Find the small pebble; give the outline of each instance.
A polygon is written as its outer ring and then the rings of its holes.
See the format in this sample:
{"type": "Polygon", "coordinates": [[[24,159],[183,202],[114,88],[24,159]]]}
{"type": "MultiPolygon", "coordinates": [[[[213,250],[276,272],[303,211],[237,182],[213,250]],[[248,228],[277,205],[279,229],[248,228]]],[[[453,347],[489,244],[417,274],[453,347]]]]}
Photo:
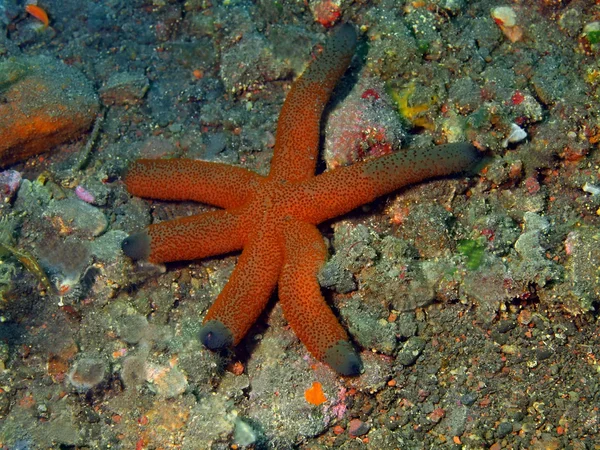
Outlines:
{"type": "Polygon", "coordinates": [[[87,391],[99,385],[104,381],[107,370],[107,366],[105,362],[97,358],[85,357],[76,361],[68,375],[68,380],[78,391],[83,392],[87,391]]]}
{"type": "Polygon", "coordinates": [[[461,396],[461,403],[466,406],[470,406],[474,404],[477,398],[477,394],[470,392],[466,393],[461,396]]]}
{"type": "Polygon", "coordinates": [[[146,365],[146,381],[150,382],[154,387],[159,395],[167,399],[176,397],[184,393],[187,388],[188,384],[186,376],[176,367],[160,366],[150,363],[146,365]]]}
{"type": "Polygon", "coordinates": [[[426,344],[424,340],[418,337],[410,337],[407,341],[402,349],[397,356],[397,361],[404,366],[408,366],[414,363],[422,352],[426,344]]]}
{"type": "Polygon", "coordinates": [[[502,352],[509,355],[513,355],[518,353],[518,347],[514,345],[508,344],[504,344],[506,345],[502,345],[501,348],[502,352]]]}
{"type": "Polygon", "coordinates": [[[513,428],[511,423],[507,422],[501,422],[498,426],[496,432],[496,436],[501,439],[505,437],[513,431],[513,428]]]}
{"type": "Polygon", "coordinates": [[[505,333],[515,328],[516,325],[514,321],[505,320],[501,320],[503,321],[499,322],[496,328],[498,332],[503,333],[505,333]]]}
{"type": "Polygon", "coordinates": [[[517,321],[522,325],[527,325],[531,322],[532,318],[532,314],[529,310],[523,309],[519,314],[517,318],[517,321]]]}
{"type": "Polygon", "coordinates": [[[442,408],[437,408],[429,414],[428,417],[431,421],[435,423],[439,423],[445,416],[445,410],[442,408]]]}
{"type": "Polygon", "coordinates": [[[541,348],[536,351],[536,355],[537,359],[542,360],[548,359],[554,353],[548,348],[541,348]]]}
{"type": "Polygon", "coordinates": [[[418,327],[414,314],[410,313],[404,313],[399,316],[396,322],[397,324],[397,333],[400,337],[405,338],[409,338],[415,335],[417,331],[418,327]]]}
{"type": "Polygon", "coordinates": [[[64,235],[68,234],[75,233],[85,238],[95,237],[100,235],[106,230],[108,223],[106,217],[101,210],[83,201],[72,198],[52,202],[43,215],[51,220],[57,218],[51,222],[56,226],[59,233],[64,235]]]}
{"type": "Polygon", "coordinates": [[[354,437],[358,436],[362,436],[368,432],[370,428],[369,425],[362,421],[358,419],[352,419],[349,424],[348,429],[350,435],[354,437]]]}
{"type": "Polygon", "coordinates": [[[140,103],[150,86],[149,81],[145,74],[141,73],[119,72],[110,76],[106,83],[99,91],[102,102],[106,105],[134,105],[140,103]]]}
{"type": "Polygon", "coordinates": [[[333,432],[335,435],[339,435],[343,433],[345,430],[342,426],[338,425],[335,425],[333,428],[333,432]]]}

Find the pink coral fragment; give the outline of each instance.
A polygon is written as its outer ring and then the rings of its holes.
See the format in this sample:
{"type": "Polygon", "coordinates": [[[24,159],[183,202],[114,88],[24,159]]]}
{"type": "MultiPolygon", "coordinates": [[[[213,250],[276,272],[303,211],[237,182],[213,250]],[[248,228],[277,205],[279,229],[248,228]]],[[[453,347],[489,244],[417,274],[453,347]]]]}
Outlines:
{"type": "Polygon", "coordinates": [[[87,203],[91,204],[95,203],[95,196],[87,190],[80,185],[78,185],[75,189],[75,193],[78,198],[83,201],[87,203]]]}

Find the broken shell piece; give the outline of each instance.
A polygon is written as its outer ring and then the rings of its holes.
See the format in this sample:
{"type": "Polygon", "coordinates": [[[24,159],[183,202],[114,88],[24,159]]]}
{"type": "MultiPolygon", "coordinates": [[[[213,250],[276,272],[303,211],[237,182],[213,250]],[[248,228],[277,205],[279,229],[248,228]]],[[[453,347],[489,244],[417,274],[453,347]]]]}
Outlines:
{"type": "Polygon", "coordinates": [[[503,6],[499,7],[496,7],[491,10],[491,15],[495,22],[500,26],[508,27],[512,27],[516,25],[516,13],[511,7],[507,6],[503,6]]]}
{"type": "Polygon", "coordinates": [[[518,41],[523,37],[523,29],[517,25],[517,15],[513,8],[508,6],[494,7],[491,11],[491,16],[507,38],[514,43],[518,41]]]}
{"type": "Polygon", "coordinates": [[[527,137],[527,132],[516,124],[511,122],[511,131],[507,138],[502,141],[502,145],[505,149],[509,143],[516,143],[521,141],[527,137]]]}
{"type": "Polygon", "coordinates": [[[595,196],[600,194],[600,187],[596,185],[587,182],[583,185],[582,189],[583,191],[591,194],[595,196]]]}

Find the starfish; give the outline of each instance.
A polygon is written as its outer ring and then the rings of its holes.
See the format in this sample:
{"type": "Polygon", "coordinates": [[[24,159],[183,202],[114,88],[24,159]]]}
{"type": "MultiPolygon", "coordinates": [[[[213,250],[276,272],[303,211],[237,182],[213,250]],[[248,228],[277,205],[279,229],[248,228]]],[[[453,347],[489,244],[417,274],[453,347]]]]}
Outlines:
{"type": "Polygon", "coordinates": [[[336,31],[304,72],[293,84],[284,103],[278,120],[274,152],[268,176],[262,176],[243,168],[219,163],[185,159],[155,160],[143,159],[133,162],[124,179],[130,193],[137,196],[165,200],[190,200],[213,205],[225,209],[153,224],[142,231],[129,236],[122,243],[123,252],[134,260],[142,259],[155,263],[195,259],[242,250],[238,262],[227,283],[205,316],[200,334],[201,342],[210,350],[221,350],[238,344],[264,309],[276,287],[285,318],[301,341],[315,358],[326,363],[341,375],[356,375],[362,371],[361,361],[348,336],[322,295],[317,276],[327,257],[327,250],[317,225],[409,184],[473,169],[481,158],[475,147],[465,143],[443,145],[424,150],[404,150],[315,175],[319,146],[321,115],[334,87],[347,68],[353,56],[357,38],[353,25],[345,24],[336,31]]]}

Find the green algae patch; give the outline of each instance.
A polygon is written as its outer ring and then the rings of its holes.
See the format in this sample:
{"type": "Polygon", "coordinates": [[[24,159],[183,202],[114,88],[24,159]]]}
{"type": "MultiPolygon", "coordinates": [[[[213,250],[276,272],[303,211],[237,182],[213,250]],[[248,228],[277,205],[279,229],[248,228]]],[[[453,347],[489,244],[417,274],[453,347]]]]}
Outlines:
{"type": "Polygon", "coordinates": [[[596,45],[600,43],[600,22],[597,21],[589,23],[584,26],[582,35],[592,46],[596,45]]]}
{"type": "Polygon", "coordinates": [[[590,31],[592,32],[588,32],[586,36],[588,40],[591,44],[596,44],[600,43],[600,31],[590,31]]]}
{"type": "Polygon", "coordinates": [[[460,254],[466,258],[466,265],[468,269],[473,270],[477,270],[481,265],[483,261],[484,254],[485,248],[479,241],[471,239],[463,239],[458,242],[457,248],[460,254]]]}

